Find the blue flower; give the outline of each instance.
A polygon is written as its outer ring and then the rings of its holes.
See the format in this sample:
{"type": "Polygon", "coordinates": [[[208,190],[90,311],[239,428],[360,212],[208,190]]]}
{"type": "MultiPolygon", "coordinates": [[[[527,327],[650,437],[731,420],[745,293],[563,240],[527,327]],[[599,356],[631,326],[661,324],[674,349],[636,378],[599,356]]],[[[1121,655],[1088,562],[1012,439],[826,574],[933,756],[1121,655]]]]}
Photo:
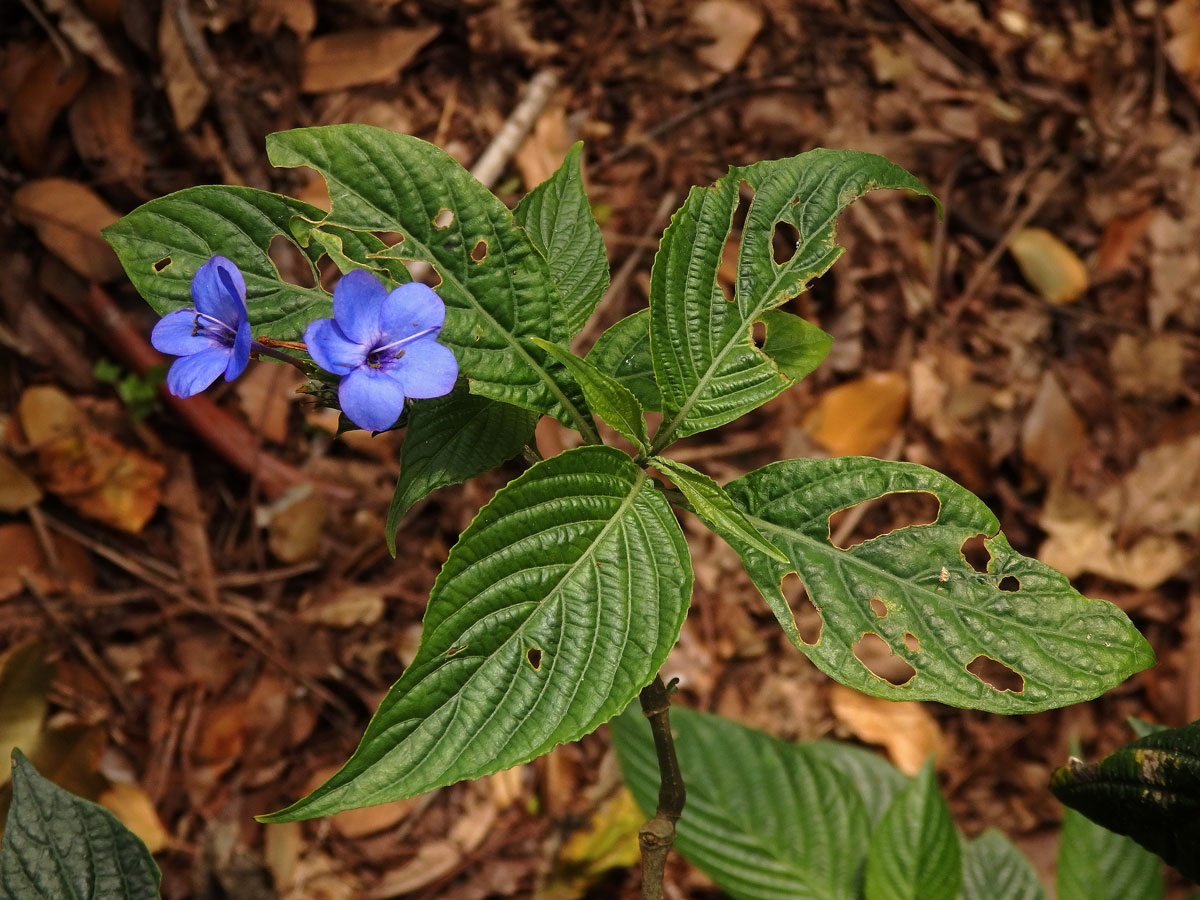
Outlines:
{"type": "Polygon", "coordinates": [[[227,381],[231,381],[243,372],[247,365],[251,347],[251,336],[246,305],[246,289],[243,277],[234,263],[222,256],[214,256],[199,268],[193,278],[191,290],[194,306],[169,313],[158,322],[151,333],[151,344],[159,351],[180,357],[171,365],[166,379],[169,392],[179,397],[189,397],[204,390],[223,372],[227,381]]]}
{"type": "Polygon", "coordinates": [[[342,377],[338,389],[340,405],[350,420],[367,431],[382,431],[392,427],[401,414],[406,398],[433,398],[450,392],[458,375],[458,362],[450,350],[436,341],[445,320],[445,306],[431,288],[419,283],[407,283],[389,292],[377,278],[365,270],[353,270],[342,277],[333,290],[333,318],[315,320],[306,329],[305,341],[310,356],[319,367],[342,377]]]}

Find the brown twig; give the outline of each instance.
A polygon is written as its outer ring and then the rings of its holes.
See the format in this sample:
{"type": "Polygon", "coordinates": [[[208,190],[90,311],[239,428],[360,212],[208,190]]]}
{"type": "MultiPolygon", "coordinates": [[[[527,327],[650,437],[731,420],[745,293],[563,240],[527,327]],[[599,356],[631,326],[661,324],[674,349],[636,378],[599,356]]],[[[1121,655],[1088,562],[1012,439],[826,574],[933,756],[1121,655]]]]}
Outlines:
{"type": "Polygon", "coordinates": [[[521,145],[559,84],[558,75],[551,70],[546,69],[538,72],[530,79],[517,104],[493,139],[471,168],[471,174],[488,188],[492,187],[503,171],[509,160],[521,145]]]}
{"type": "Polygon", "coordinates": [[[670,691],[657,674],[653,681],[642,690],[639,698],[643,712],[649,721],[654,739],[661,780],[656,813],[642,825],[639,834],[643,873],[642,900],[662,900],[666,861],[675,838],[675,824],[682,813],[686,797],[686,790],[676,755],[669,721],[670,691]]]}

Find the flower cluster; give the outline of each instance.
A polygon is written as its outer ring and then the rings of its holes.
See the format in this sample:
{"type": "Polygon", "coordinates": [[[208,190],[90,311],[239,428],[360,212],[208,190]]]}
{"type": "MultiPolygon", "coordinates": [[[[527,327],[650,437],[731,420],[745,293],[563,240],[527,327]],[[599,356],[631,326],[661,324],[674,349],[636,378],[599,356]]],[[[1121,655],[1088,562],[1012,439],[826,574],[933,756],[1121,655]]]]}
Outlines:
{"type": "MultiPolygon", "coordinates": [[[[458,362],[450,350],[436,341],[445,320],[445,305],[433,290],[420,283],[404,284],[389,292],[380,280],[365,270],[354,270],[341,278],[333,291],[334,318],[314,320],[304,334],[308,352],[317,366],[340,377],[338,394],[343,413],[365,431],[383,431],[393,426],[403,410],[406,398],[433,398],[450,392],[458,375],[458,362]]],[[[156,349],[179,357],[168,370],[167,387],[176,396],[189,397],[207,388],[222,372],[230,382],[244,371],[252,348],[265,349],[251,340],[244,278],[234,263],[217,255],[200,267],[191,283],[194,307],[170,312],[155,326],[150,339],[156,349]]]]}

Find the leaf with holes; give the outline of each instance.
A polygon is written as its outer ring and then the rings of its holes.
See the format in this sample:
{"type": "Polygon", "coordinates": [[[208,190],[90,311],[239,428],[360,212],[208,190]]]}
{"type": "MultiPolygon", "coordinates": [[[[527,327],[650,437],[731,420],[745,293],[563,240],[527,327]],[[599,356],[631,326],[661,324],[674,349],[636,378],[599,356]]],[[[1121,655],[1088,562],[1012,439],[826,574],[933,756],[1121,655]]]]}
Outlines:
{"type": "Polygon", "coordinates": [[[109,811],[94,803],[75,796],[41,776],[17,749],[13,754],[13,792],[0,853],[0,900],[31,900],[35,898],[96,898],[100,900],[157,900],[160,873],[146,846],[109,811]]]}
{"type": "MultiPolygon", "coordinates": [[[[857,900],[859,874],[872,824],[852,778],[805,745],[788,743],[720,717],[673,706],[670,713],[677,755],[688,793],[674,844],[683,856],[711,877],[722,890],[738,900],[857,900]]],[[[632,708],[610,724],[624,779],[647,816],[655,811],[660,778],[650,726],[640,712],[632,708]]]]}
{"type": "Polygon", "coordinates": [[[1154,662],[1150,646],[1115,605],[1079,595],[1064,576],[1044,564],[1016,553],[999,530],[998,521],[979,499],[943,475],[919,465],[859,457],[780,461],[727,484],[726,491],[759,530],[792,560],[785,566],[745,546],[737,548],[748,572],[792,642],[833,679],[866,693],[891,699],[928,700],[1004,713],[1034,712],[1093,698],[1154,662]],[[933,524],[902,528],[847,549],[835,547],[830,537],[829,516],[843,509],[897,492],[933,493],[941,507],[933,524]],[[811,645],[803,642],[780,584],[787,572],[796,571],[824,622],[819,639],[811,645]],[[854,646],[867,635],[876,635],[916,673],[902,686],[877,677],[854,653],[854,646]],[[1023,691],[1000,691],[967,669],[982,656],[998,661],[1023,679],[1023,691]],[[965,542],[982,534],[991,557],[985,572],[975,571],[960,552],[965,542]],[[1006,578],[1020,585],[1017,591],[1000,590],[1006,578]]]}
{"type": "Polygon", "coordinates": [[[615,323],[600,336],[586,357],[589,362],[628,388],[638,399],[645,410],[657,412],[662,409],[662,399],[655,378],[649,338],[649,309],[643,309],[615,323]]]}
{"type": "Polygon", "coordinates": [[[618,449],[587,445],[539,463],[501,489],[464,532],[450,554],[431,592],[418,654],[382,702],[353,757],[329,781],[286,810],[261,818],[273,822],[303,819],[413,796],[440,786],[510,768],[584,735],[622,710],[655,675],[678,636],[689,603],[692,577],[684,536],[666,500],[650,478],[618,449]]]}
{"type": "Polygon", "coordinates": [[[954,900],[961,885],[962,867],[959,843],[947,804],[939,790],[931,761],[895,798],[871,836],[867,857],[864,888],[865,900],[954,900]]]}
{"type": "Polygon", "coordinates": [[[990,828],[977,838],[964,844],[962,851],[962,874],[963,882],[957,900],[1047,900],[1036,872],[1026,857],[1000,832],[990,828]]]}
{"type": "Polygon", "coordinates": [[[588,406],[641,452],[645,452],[648,446],[648,439],[643,410],[635,395],[618,381],[597,368],[586,360],[576,356],[563,347],[535,337],[533,341],[568,370],[581,388],[588,406]]]}
{"type": "Polygon", "coordinates": [[[400,473],[385,525],[385,535],[391,555],[396,556],[396,531],[403,517],[413,504],[440,487],[463,482],[512,458],[532,439],[538,416],[533,412],[469,393],[464,387],[460,386],[444,397],[422,400],[412,405],[401,450],[400,473]]]}
{"type": "Polygon", "coordinates": [[[365,264],[384,259],[411,260],[428,263],[441,279],[436,291],[446,304],[446,320],[438,340],[452,349],[473,393],[542,413],[549,413],[589,437],[595,437],[594,425],[573,381],[530,340],[535,335],[564,345],[569,337],[565,305],[553,282],[549,265],[505,206],[444,151],[418,138],[364,125],[335,125],[291,130],[267,136],[267,151],[272,164],[285,167],[310,166],[324,177],[331,197],[332,212],[309,219],[315,229],[337,226],[345,229],[401,235],[399,242],[356,261],[365,264]]]}
{"type": "Polygon", "coordinates": [[[300,247],[292,233],[291,222],[296,216],[321,216],[322,210],[297,200],[252,188],[226,186],[203,186],[186,189],[145,203],[102,231],[138,292],[159,315],[192,305],[191,283],[197,269],[215,255],[224,255],[235,262],[245,277],[249,317],[256,335],[288,339],[298,338],[312,319],[331,315],[331,297],[318,287],[303,287],[283,281],[268,252],[273,239],[282,235],[306,258],[314,284],[318,277],[316,262],[324,251],[318,246],[300,247]]]}
{"type": "Polygon", "coordinates": [[[583,184],[580,166],[582,141],[571,148],[559,169],[547,180],[521,199],[513,213],[516,223],[525,228],[534,245],[549,263],[551,274],[565,303],[568,331],[572,336],[578,333],[591,316],[609,284],[609,266],[602,235],[593,215],[583,184]]]}
{"type": "Polygon", "coordinates": [[[1058,799],[1108,829],[1127,836],[1158,855],[1193,881],[1200,882],[1200,721],[1178,728],[1157,730],[1121,748],[1091,766],[1074,758],[1054,773],[1050,787],[1058,799]]]}
{"type": "MultiPolygon", "coordinates": [[[[804,365],[797,365],[795,327],[775,339],[779,360],[755,347],[751,326],[765,314],[806,289],[808,281],[823,274],[844,250],[835,241],[835,221],[843,209],[863,194],[879,188],[903,189],[933,197],[916,178],[882,157],[862,152],[816,149],[795,157],[735,168],[709,188],[694,188],[664,233],[652,270],[650,297],[650,343],[657,382],[662,393],[664,420],[653,444],[656,453],[676,439],[724,424],[761,405],[795,382],[804,365]],[[717,278],[724,245],[730,232],[742,183],[755,192],[747,213],[738,255],[735,297],[727,302],[717,278]],[[772,244],[778,227],[793,227],[798,234],[794,253],[786,261],[776,261],[772,244]]],[[[806,362],[815,354],[815,346],[802,354],[806,362]]]]}
{"type": "Polygon", "coordinates": [[[1064,812],[1056,870],[1057,900],[1164,900],[1165,888],[1161,864],[1158,858],[1129,838],[1106,829],[1068,807],[1064,812]]]}

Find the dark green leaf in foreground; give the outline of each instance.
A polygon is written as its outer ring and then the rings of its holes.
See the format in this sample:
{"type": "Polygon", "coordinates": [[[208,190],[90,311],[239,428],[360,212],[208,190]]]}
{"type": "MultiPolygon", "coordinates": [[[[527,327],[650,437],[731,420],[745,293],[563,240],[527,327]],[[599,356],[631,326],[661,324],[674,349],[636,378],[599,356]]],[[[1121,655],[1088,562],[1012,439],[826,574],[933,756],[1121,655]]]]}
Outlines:
{"type": "Polygon", "coordinates": [[[957,900],[1046,900],[1046,896],[1036,872],[1027,858],[1000,832],[990,828],[977,838],[964,844],[962,854],[963,883],[957,900]]]}
{"type": "Polygon", "coordinates": [[[0,900],[153,900],[158,897],[159,871],[145,845],[102,806],[72,795],[41,776],[19,751],[14,751],[13,795],[0,852],[0,900]]]}
{"type": "Polygon", "coordinates": [[[761,351],[772,359],[785,375],[795,381],[801,380],[813,371],[827,356],[832,346],[832,336],[799,316],[778,309],[765,311],[761,318],[766,332],[761,351]]]}
{"type": "MultiPolygon", "coordinates": [[[[856,886],[870,831],[870,820],[852,778],[804,744],[788,743],[720,717],[673,706],[669,715],[688,795],[674,844],[687,859],[711,877],[722,890],[738,900],[857,900],[856,886]]],[[[641,712],[633,707],[610,724],[623,776],[642,809],[650,815],[656,807],[660,776],[649,726],[641,712]]]]}
{"type": "Polygon", "coordinates": [[[248,314],[256,336],[299,339],[310,320],[331,315],[331,297],[318,287],[303,287],[285,282],[267,253],[273,238],[283,235],[307,257],[314,283],[317,277],[315,264],[324,251],[318,244],[300,248],[292,234],[291,221],[295,216],[322,217],[322,210],[294,199],[245,187],[200,185],[147,202],[102,231],[105,239],[112,245],[133,285],[159,315],[192,305],[191,282],[197,269],[215,255],[225,255],[239,267],[246,280],[248,314]]]}
{"type": "Polygon", "coordinates": [[[499,491],[460,537],[433,587],[417,656],[383,700],[352,759],[323,786],[282,812],[263,817],[266,822],[302,819],[412,796],[460,780],[479,777],[519,764],[586,734],[622,710],[655,675],[678,636],[689,603],[692,577],[684,536],[666,500],[650,478],[618,449],[587,445],[539,463],[499,491]]]}
{"type": "Polygon", "coordinates": [[[634,394],[619,382],[586,360],[574,355],[566,348],[535,337],[533,341],[553,358],[565,367],[581,388],[588,406],[641,452],[645,452],[648,446],[648,439],[643,409],[634,394]]]}
{"type": "Polygon", "coordinates": [[[411,408],[400,457],[400,474],[385,525],[385,535],[390,552],[395,555],[396,529],[412,505],[440,487],[463,482],[516,456],[532,438],[538,416],[533,412],[469,393],[463,384],[446,396],[417,402],[411,408]]]}
{"type": "Polygon", "coordinates": [[[834,679],[863,692],[891,699],[928,700],[1004,713],[1034,712],[1093,698],[1153,663],[1152,650],[1121,610],[1108,602],[1081,597],[1060,572],[1015,552],[1000,531],[996,518],[978,498],[941,474],[919,465],[857,457],[779,461],[729,483],[725,489],[763,535],[788,555],[791,564],[781,564],[749,548],[738,548],[747,570],[792,642],[834,679]],[[900,528],[845,550],[835,546],[830,537],[829,517],[839,511],[896,492],[928,492],[941,504],[936,523],[900,528]],[[879,677],[854,655],[854,644],[873,633],[916,671],[902,686],[879,677]],[[780,585],[788,571],[797,572],[823,622],[815,644],[804,643],[780,585]],[[1021,691],[1001,690],[968,669],[980,656],[997,661],[1023,678],[1021,691]],[[977,572],[961,554],[965,541],[982,534],[991,558],[986,572],[977,572]]]}
{"type": "Polygon", "coordinates": [[[312,218],[309,225],[399,235],[400,240],[357,261],[364,264],[384,259],[423,261],[441,278],[436,290],[446,305],[446,321],[438,340],[452,349],[473,393],[553,416],[593,437],[595,428],[574,385],[529,338],[536,336],[564,345],[569,338],[566,309],[553,280],[549,264],[503,204],[444,151],[418,138],[364,125],[335,125],[296,129],[267,136],[267,152],[273,164],[286,167],[309,166],[325,177],[333,208],[312,218]]]}
{"type": "Polygon", "coordinates": [[[1103,827],[1129,837],[1161,857],[1193,881],[1200,882],[1200,721],[1182,727],[1156,731],[1121,748],[1091,766],[1075,759],[1054,773],[1050,787],[1061,802],[1079,811],[1103,827]]]}
{"type": "Polygon", "coordinates": [[[522,198],[513,213],[516,223],[525,228],[531,240],[549,263],[551,274],[565,303],[569,335],[576,335],[588,320],[609,284],[609,265],[601,232],[593,216],[583,183],[580,165],[582,141],[572,147],[558,170],[548,179],[522,198]]]}
{"type": "Polygon", "coordinates": [[[638,398],[645,410],[659,412],[662,407],[662,398],[656,383],[650,350],[649,331],[649,309],[643,309],[613,324],[598,339],[587,356],[588,361],[623,384],[638,398]]]}
{"type": "Polygon", "coordinates": [[[1105,829],[1068,807],[1064,812],[1057,864],[1056,883],[1058,900],[1161,900],[1166,895],[1160,860],[1127,837],[1105,829]]]}
{"type": "Polygon", "coordinates": [[[908,783],[909,779],[877,753],[849,743],[830,740],[816,740],[803,743],[807,752],[848,776],[858,791],[873,825],[883,816],[896,794],[908,783]]]}
{"type": "Polygon", "coordinates": [[[779,394],[822,357],[816,328],[804,335],[796,323],[776,318],[773,324],[777,332],[770,353],[754,345],[752,324],[805,289],[810,280],[823,274],[844,250],[835,241],[835,222],[843,208],[872,189],[895,188],[932,196],[915,177],[880,156],[853,151],[816,149],[792,158],[736,167],[709,188],[694,187],[666,230],[652,269],[650,297],[650,344],[657,381],[662,392],[664,420],[652,446],[656,453],[676,439],[729,422],[779,394]],[[734,299],[726,300],[717,276],[743,183],[753,192],[741,238],[734,299]],[[799,234],[795,251],[789,259],[777,263],[773,249],[774,233],[781,224],[799,234]]]}
{"type": "Polygon", "coordinates": [[[865,884],[865,900],[954,900],[961,885],[962,869],[959,841],[947,804],[939,789],[932,763],[927,763],[921,773],[898,794],[872,834],[867,857],[865,884]]]}

